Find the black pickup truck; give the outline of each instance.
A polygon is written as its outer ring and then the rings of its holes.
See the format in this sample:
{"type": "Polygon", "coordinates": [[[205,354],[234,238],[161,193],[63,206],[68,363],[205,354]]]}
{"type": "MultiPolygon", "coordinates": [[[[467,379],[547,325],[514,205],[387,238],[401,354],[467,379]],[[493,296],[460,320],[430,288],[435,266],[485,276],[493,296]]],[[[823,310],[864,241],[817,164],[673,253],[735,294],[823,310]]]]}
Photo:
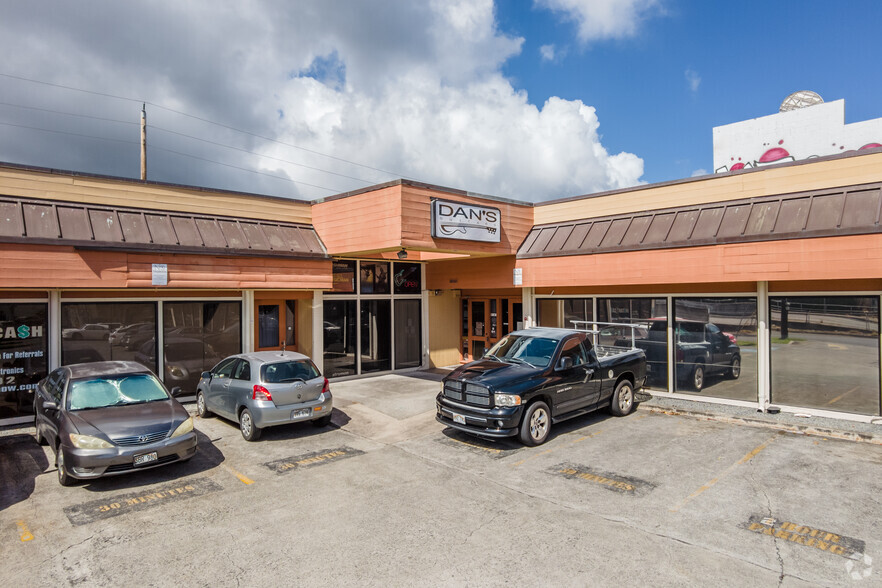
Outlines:
{"type": "Polygon", "coordinates": [[[463,365],[444,378],[441,391],[436,398],[437,420],[448,427],[483,437],[500,438],[517,436],[526,445],[534,446],[545,442],[549,435],[552,424],[605,407],[618,416],[628,415],[638,402],[649,399],[650,395],[640,392],[645,380],[646,362],[644,350],[634,348],[593,346],[588,331],[551,328],[531,328],[513,332],[494,345],[482,359],[463,365]]]}

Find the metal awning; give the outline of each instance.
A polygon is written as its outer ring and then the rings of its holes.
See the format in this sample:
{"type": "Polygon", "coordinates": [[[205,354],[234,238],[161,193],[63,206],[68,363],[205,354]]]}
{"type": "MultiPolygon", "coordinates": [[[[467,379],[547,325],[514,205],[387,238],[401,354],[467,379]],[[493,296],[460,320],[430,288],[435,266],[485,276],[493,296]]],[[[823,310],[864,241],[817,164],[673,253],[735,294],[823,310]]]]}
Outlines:
{"type": "Polygon", "coordinates": [[[34,200],[0,195],[0,242],[72,246],[77,248],[100,249],[135,252],[151,252],[299,258],[329,258],[313,226],[249,219],[119,207],[111,207],[51,200],[34,200]]]}
{"type": "Polygon", "coordinates": [[[586,219],[536,226],[530,232],[519,249],[517,258],[535,258],[686,247],[746,242],[880,233],[880,207],[882,203],[882,182],[834,189],[722,202],[586,219]]]}

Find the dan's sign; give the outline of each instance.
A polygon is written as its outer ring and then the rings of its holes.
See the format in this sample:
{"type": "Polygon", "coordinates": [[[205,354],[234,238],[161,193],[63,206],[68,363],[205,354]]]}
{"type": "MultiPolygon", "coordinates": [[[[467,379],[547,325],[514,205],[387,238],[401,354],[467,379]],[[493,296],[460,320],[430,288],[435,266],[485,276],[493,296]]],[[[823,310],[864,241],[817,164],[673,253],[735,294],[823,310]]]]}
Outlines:
{"type": "Polygon", "coordinates": [[[501,214],[498,208],[475,206],[456,202],[440,200],[432,200],[432,237],[496,243],[500,243],[501,223],[501,214]]]}

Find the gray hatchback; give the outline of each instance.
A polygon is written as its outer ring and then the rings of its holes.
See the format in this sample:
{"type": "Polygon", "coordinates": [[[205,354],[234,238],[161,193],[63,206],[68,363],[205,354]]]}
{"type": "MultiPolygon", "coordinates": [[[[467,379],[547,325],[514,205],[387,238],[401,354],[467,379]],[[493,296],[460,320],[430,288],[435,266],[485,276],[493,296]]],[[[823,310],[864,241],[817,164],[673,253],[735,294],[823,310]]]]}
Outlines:
{"type": "Polygon", "coordinates": [[[66,486],[78,479],[87,479],[133,472],[138,470],[189,459],[196,453],[197,437],[193,427],[193,419],[179,402],[170,395],[164,386],[149,369],[134,361],[105,361],[64,366],[55,370],[38,384],[35,396],[35,424],[37,442],[50,445],[55,451],[59,483],[66,486]]]}
{"type": "Polygon", "coordinates": [[[309,420],[316,426],[327,426],[331,422],[332,400],[328,379],[324,378],[310,358],[300,353],[281,351],[265,351],[234,355],[223,360],[210,371],[203,372],[197,388],[197,412],[200,417],[209,417],[214,413],[237,422],[246,441],[257,441],[263,428],[309,420]]]}

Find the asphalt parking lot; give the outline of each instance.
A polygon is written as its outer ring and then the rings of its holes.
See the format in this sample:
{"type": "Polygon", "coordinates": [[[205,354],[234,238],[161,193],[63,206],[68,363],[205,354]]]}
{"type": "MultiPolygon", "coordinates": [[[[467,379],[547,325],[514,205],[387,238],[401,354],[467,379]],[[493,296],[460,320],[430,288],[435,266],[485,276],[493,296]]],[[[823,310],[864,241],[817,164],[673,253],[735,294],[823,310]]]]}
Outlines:
{"type": "Polygon", "coordinates": [[[882,445],[664,413],[644,407],[624,419],[599,413],[558,425],[545,445],[529,449],[512,442],[487,442],[447,430],[433,419],[438,375],[423,373],[335,383],[334,427],[319,430],[308,424],[268,429],[259,443],[245,443],[235,425],[218,418],[198,420],[199,452],[190,462],[64,488],[57,483],[51,452],[37,445],[29,429],[6,430],[0,437],[0,575],[5,581],[44,585],[351,585],[708,585],[882,585],[882,445]]]}

